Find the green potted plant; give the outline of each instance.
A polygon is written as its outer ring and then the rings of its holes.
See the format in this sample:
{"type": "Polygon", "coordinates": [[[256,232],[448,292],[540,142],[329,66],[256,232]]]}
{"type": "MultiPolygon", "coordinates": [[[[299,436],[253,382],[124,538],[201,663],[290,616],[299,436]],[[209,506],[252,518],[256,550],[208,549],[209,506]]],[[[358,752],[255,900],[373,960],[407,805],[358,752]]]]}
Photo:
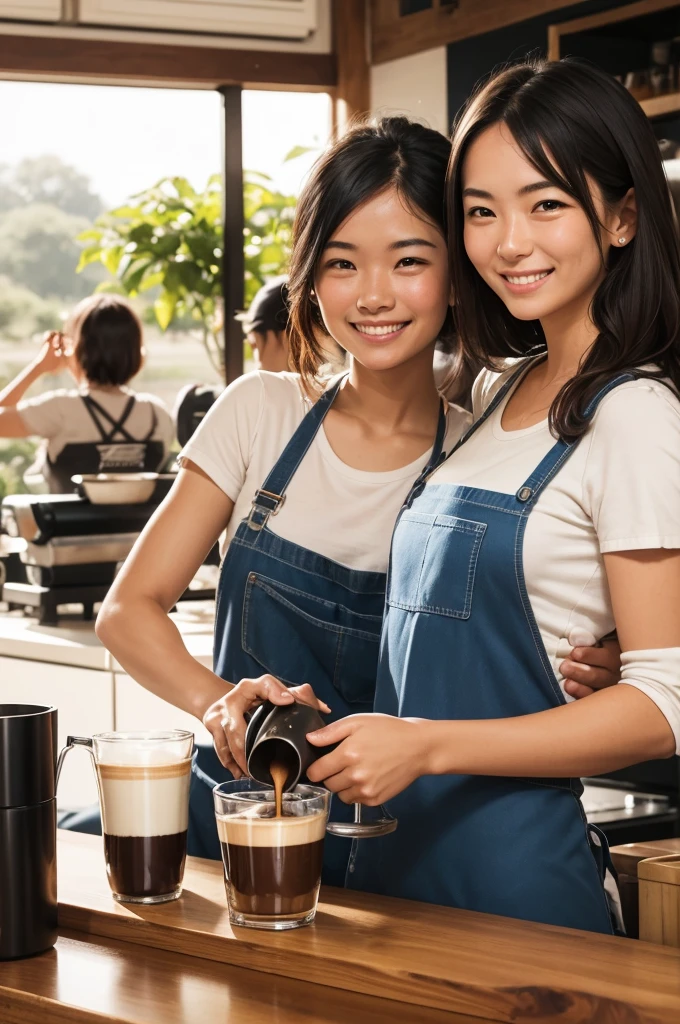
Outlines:
{"type": "MultiPolygon", "coordinates": [[[[94,262],[101,262],[116,280],[116,286],[131,298],[153,290],[153,309],[158,326],[164,331],[180,319],[188,319],[197,326],[212,365],[221,373],[224,366],[222,331],[223,315],[221,292],[222,238],[222,188],[220,175],[212,175],[203,191],[196,191],[184,177],[168,177],[133,197],[127,204],[100,216],[93,227],[77,236],[84,245],[78,266],[79,271],[94,262]]],[[[286,271],[296,199],[273,190],[268,176],[254,172],[246,172],[244,186],[244,218],[245,288],[246,306],[267,278],[286,271]]]]}

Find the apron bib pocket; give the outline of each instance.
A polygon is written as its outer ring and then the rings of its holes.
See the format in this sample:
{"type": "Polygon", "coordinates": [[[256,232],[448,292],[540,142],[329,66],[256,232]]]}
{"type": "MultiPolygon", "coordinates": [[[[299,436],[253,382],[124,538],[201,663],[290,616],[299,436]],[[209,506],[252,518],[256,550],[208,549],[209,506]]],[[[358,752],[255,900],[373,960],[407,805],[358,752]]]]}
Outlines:
{"type": "Polygon", "coordinates": [[[408,611],[434,613],[465,620],[470,616],[477,560],[487,524],[444,514],[432,514],[406,510],[399,519],[393,539],[392,558],[387,604],[408,611]],[[451,535],[456,535],[456,544],[451,544],[451,535]]]}
{"type": "Polygon", "coordinates": [[[242,622],[242,649],[261,665],[263,669],[289,685],[298,685],[307,682],[318,690],[321,676],[328,678],[330,665],[333,673],[329,681],[349,704],[372,707],[382,618],[353,612],[343,605],[317,597],[262,575],[250,572],[246,583],[242,622]]]}

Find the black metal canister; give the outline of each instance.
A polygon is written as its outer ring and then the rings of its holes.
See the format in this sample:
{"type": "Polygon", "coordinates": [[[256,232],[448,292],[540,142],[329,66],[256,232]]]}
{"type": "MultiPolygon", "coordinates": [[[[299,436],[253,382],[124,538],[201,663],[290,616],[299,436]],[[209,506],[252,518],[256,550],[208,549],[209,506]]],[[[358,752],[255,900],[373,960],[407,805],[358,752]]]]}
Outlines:
{"type": "Polygon", "coordinates": [[[56,823],[57,710],[53,707],[23,704],[0,704],[0,961],[36,954],[52,947],[57,939],[56,823]]]}

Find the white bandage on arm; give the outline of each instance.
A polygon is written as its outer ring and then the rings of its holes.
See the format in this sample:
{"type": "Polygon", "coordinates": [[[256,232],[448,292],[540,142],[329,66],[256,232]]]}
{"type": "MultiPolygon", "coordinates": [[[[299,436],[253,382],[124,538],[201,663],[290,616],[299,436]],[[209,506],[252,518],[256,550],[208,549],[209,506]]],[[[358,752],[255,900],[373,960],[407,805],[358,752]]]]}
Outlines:
{"type": "Polygon", "coordinates": [[[669,723],[675,737],[676,753],[680,754],[680,647],[626,652],[621,654],[621,682],[634,686],[646,694],[657,706],[669,723]]]}

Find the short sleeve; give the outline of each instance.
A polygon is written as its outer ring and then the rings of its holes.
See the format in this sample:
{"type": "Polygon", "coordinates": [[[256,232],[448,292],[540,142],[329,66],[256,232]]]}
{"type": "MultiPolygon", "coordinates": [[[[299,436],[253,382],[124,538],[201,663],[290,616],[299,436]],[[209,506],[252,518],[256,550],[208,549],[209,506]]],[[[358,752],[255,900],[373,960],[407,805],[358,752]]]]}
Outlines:
{"type": "Polygon", "coordinates": [[[254,372],[240,377],[225,390],[208,412],[197,430],[180,453],[179,460],[189,459],[201,468],[232,501],[236,501],[242,489],[264,407],[264,387],[259,372],[254,372]]]}
{"type": "Polygon", "coordinates": [[[32,434],[44,438],[50,439],[63,432],[66,416],[66,408],[68,404],[68,393],[61,391],[47,393],[31,399],[24,400],[18,403],[17,410],[27,430],[32,434]]]}
{"type": "Polygon", "coordinates": [[[618,551],[663,548],[680,548],[680,402],[674,393],[660,382],[637,381],[619,387],[603,400],[594,420],[589,451],[585,465],[583,494],[586,510],[592,519],[602,553],[618,551]]]}

